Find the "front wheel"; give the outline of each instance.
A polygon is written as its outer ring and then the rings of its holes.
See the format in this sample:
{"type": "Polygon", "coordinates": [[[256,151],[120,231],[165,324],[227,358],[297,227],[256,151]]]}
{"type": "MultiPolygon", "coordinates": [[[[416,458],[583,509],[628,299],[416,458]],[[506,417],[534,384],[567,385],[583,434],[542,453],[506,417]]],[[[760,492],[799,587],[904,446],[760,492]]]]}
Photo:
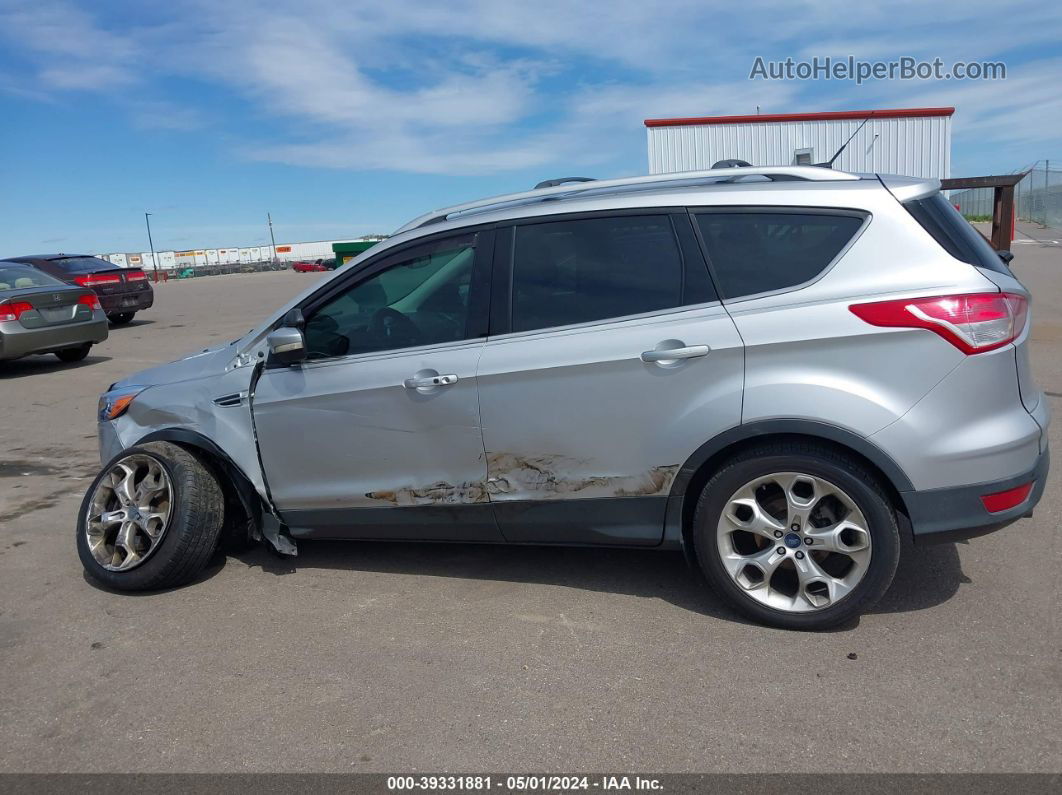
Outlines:
{"type": "Polygon", "coordinates": [[[694,541],[698,560],[712,588],[742,613],[762,623],[789,629],[824,629],[856,617],[874,605],[888,589],[896,570],[900,550],[899,533],[892,505],[874,476],[862,464],[830,447],[798,443],[781,443],[751,448],[730,461],[706,483],[694,516],[694,541]]]}
{"type": "Polygon", "coordinates": [[[211,470],[190,451],[171,443],[155,442],[126,449],[108,463],[95,478],[82,503],[77,522],[77,551],[87,573],[94,579],[113,589],[135,591],[173,587],[190,581],[204,567],[216,549],[224,518],[224,494],[211,470]]]}

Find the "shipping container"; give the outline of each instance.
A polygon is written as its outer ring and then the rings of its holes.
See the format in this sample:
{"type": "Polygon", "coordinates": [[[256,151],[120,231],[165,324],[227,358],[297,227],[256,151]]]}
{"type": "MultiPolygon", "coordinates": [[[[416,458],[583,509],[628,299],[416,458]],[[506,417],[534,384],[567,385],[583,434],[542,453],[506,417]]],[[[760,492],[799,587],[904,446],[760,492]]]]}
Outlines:
{"type": "Polygon", "coordinates": [[[206,260],[208,265],[215,265],[219,264],[219,253],[217,249],[206,249],[205,252],[206,260]]]}
{"type": "Polygon", "coordinates": [[[160,252],[156,252],[156,256],[160,269],[171,270],[176,269],[176,259],[175,252],[171,251],[162,251],[160,252]]]}

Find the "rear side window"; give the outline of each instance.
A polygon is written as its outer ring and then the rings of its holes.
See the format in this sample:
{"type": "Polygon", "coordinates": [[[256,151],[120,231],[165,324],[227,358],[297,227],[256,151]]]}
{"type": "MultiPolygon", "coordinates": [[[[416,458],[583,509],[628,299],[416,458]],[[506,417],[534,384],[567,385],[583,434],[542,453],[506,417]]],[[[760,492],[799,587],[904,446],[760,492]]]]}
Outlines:
{"type": "Polygon", "coordinates": [[[651,215],[577,219],[520,225],[515,228],[512,283],[512,332],[528,331],[663,310],[684,305],[716,300],[702,263],[699,279],[693,267],[689,275],[684,274],[684,263],[669,215],[651,215]]]}
{"type": "Polygon", "coordinates": [[[812,280],[821,274],[853,238],[864,222],[865,216],[852,213],[821,214],[772,211],[725,211],[699,212],[696,217],[706,251],[723,297],[729,299],[790,288],[812,280]]]}
{"type": "Polygon", "coordinates": [[[925,230],[953,257],[969,264],[1009,275],[1009,270],[992,247],[948,201],[942,194],[936,193],[932,196],[907,202],[903,205],[925,230]]]}

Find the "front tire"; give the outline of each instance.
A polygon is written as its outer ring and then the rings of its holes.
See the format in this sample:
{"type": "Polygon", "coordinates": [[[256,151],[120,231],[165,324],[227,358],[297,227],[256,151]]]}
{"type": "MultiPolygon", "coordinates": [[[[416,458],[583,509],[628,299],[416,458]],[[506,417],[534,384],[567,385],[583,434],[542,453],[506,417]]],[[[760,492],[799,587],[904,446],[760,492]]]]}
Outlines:
{"type": "Polygon", "coordinates": [[[86,343],[79,346],[60,350],[55,352],[56,357],[63,362],[70,363],[78,362],[84,360],[87,356],[92,346],[92,343],[86,343]]]}
{"type": "Polygon", "coordinates": [[[81,505],[77,525],[77,551],[87,574],[104,585],[117,590],[138,591],[175,587],[191,581],[207,563],[215,550],[224,520],[224,494],[213,473],[200,459],[182,447],[166,442],[155,442],[126,449],[109,462],[94,480],[81,505]]]}
{"type": "Polygon", "coordinates": [[[808,443],[782,442],[761,445],[743,452],[724,465],[705,485],[695,510],[693,531],[696,556],[712,588],[742,614],[764,624],[788,629],[815,630],[828,628],[852,619],[871,608],[890,587],[899,559],[900,541],[894,509],[874,474],[853,458],[832,447],[808,443]]]}

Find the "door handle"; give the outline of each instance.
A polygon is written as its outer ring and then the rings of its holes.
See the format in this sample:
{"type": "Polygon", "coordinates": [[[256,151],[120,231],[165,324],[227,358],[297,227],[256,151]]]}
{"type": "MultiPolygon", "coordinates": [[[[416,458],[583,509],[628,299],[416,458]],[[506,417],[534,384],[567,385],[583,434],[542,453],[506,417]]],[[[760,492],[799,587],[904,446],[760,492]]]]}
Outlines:
{"type": "Polygon", "coordinates": [[[406,379],[403,384],[406,389],[423,389],[451,385],[455,383],[459,380],[457,374],[445,374],[420,377],[414,377],[406,379]]]}
{"type": "Polygon", "coordinates": [[[668,362],[669,361],[702,357],[710,353],[710,347],[706,345],[695,345],[682,347],[649,350],[641,353],[640,357],[643,362],[650,363],[668,362]]]}

